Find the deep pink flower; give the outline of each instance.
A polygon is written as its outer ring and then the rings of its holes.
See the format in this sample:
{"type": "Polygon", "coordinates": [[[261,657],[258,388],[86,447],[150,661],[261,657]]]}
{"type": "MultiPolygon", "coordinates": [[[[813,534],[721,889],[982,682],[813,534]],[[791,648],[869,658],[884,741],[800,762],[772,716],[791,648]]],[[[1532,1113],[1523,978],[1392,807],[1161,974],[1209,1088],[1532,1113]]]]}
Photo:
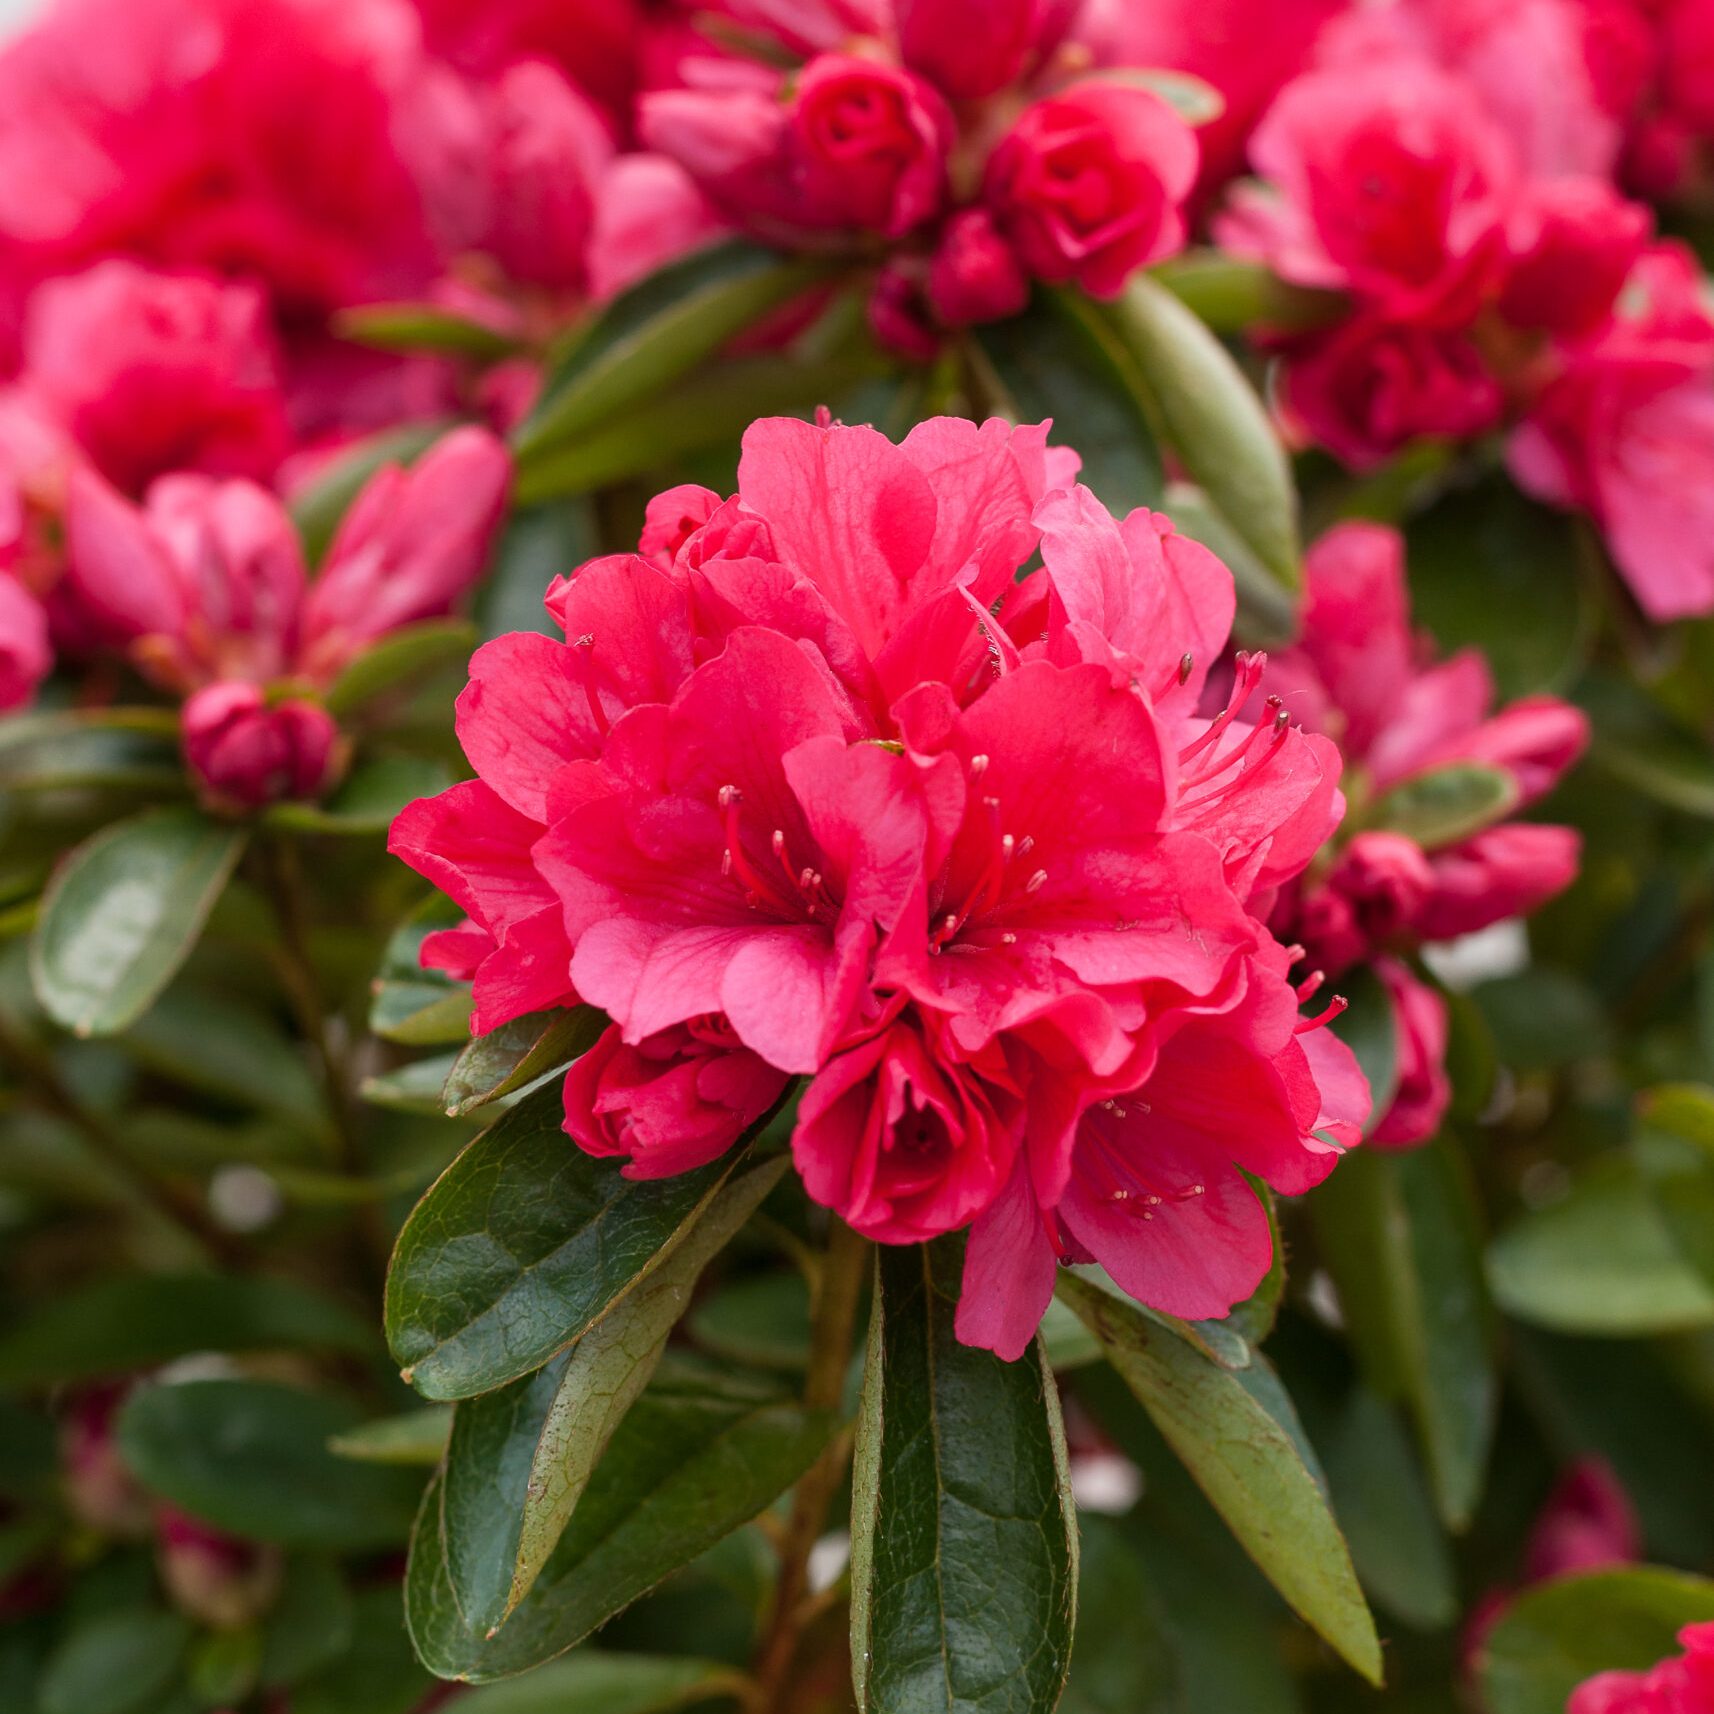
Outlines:
{"type": "Polygon", "coordinates": [[[565,1129],[591,1155],[627,1158],[624,1176],[639,1179],[671,1176],[704,1165],[726,1150],[779,1099],[789,1079],[739,1043],[724,1020],[714,1016],[677,1025],[633,1046],[625,1044],[614,1025],[572,1066],[564,1084],[565,1129]]]}
{"type": "Polygon", "coordinates": [[[662,1152],[675,1124],[708,1159],[788,1076],[806,1075],[793,1152],[809,1193],[883,1241],[908,1241],[999,1218],[969,1291],[970,1336],[1020,1349],[1039,1318],[1057,1254],[1094,1253],[1164,1304],[1231,1305],[1267,1266],[1268,1230],[1234,1161],[1285,1188],[1309,1184],[1356,1135],[1367,1092],[1350,1056],[1319,1028],[1301,1036],[1285,958],[1250,907],[1303,870],[1340,815],[1337,753],[1272,710],[1256,725],[1241,713],[1262,665],[1247,659],[1229,705],[1210,718],[1196,704],[1232,622],[1233,581],[1213,556],[1146,511],[1113,520],[1034,429],[936,419],[894,445],[872,430],[779,420],[752,426],[734,498],[681,486],[649,506],[638,554],[599,558],[553,585],[546,600],[566,639],[507,636],[479,651],[459,713],[459,735],[479,778],[404,812],[392,848],[450,894],[470,920],[424,947],[435,966],[474,975],[477,1028],[575,996],[608,1012],[615,1029],[567,1094],[572,1136],[597,1152],[630,1152],[634,1173],[672,1170],[689,1156],[662,1152]],[[1194,1168],[1209,1197],[1168,1242],[1146,1220],[1111,1221],[1097,1151],[1078,1141],[1089,1115],[1154,1076],[1191,1133],[1152,1130],[1127,1147],[1138,1186],[1194,1168]],[[1243,1136],[1189,1115],[1213,1064],[1243,1136]],[[1013,1258],[1027,1291],[1003,1280],[1005,1208],[1028,1229],[1013,1258]],[[1203,1243],[1238,1253],[1185,1261],[1203,1243]]]}
{"type": "Polygon", "coordinates": [[[1284,278],[1305,285],[1349,290],[1396,321],[1445,325],[1465,318],[1489,288],[1503,259],[1505,228],[1515,190],[1515,168],[1509,147],[1466,86],[1423,65],[1382,62],[1357,75],[1335,70],[1308,73],[1286,86],[1251,139],[1250,160],[1263,183],[1238,186],[1215,229],[1224,248],[1263,261],[1284,278]]]}
{"type": "Polygon", "coordinates": [[[46,616],[38,600],[14,575],[0,570],[0,713],[26,705],[51,667],[53,658],[46,616]]]}
{"type": "Polygon", "coordinates": [[[1397,1076],[1390,1105],[1368,1135],[1370,1146],[1386,1149],[1405,1149],[1430,1140],[1436,1133],[1451,1099],[1451,1087],[1445,1064],[1450,1022],[1444,1000],[1398,960],[1386,958],[1374,962],[1392,1010],[1397,1076]]]}
{"type": "Polygon", "coordinates": [[[403,0],[68,0],[0,56],[0,173],[17,190],[0,213],[0,229],[15,267],[40,275],[77,267],[107,252],[130,252],[169,266],[193,266],[253,276],[287,304],[318,308],[421,289],[433,263],[418,194],[399,146],[402,107],[422,68],[416,20],[403,0]]]}
{"type": "Polygon", "coordinates": [[[1288,426],[1359,471],[1375,468],[1414,440],[1431,437],[1462,442],[1499,425],[1505,405],[1501,385],[1467,333],[1360,314],[1328,333],[1312,334],[1292,343],[1287,352],[1283,404],[1288,426]]]}
{"type": "Polygon", "coordinates": [[[1520,485],[1540,498],[1587,511],[1603,531],[1615,561],[1647,615],[1661,621],[1714,611],[1714,323],[1700,299],[1700,271],[1690,256],[1677,245],[1663,245],[1643,256],[1605,327],[1568,353],[1563,372],[1538,396],[1508,445],[1509,466],[1520,485]]]}
{"type": "Polygon", "coordinates": [[[660,154],[629,153],[613,158],[596,182],[593,221],[586,260],[588,290],[596,300],[605,300],[667,263],[716,237],[724,229],[711,203],[680,164],[660,154]]]}
{"type": "Polygon", "coordinates": [[[264,479],[273,473],[289,444],[275,343],[262,294],[250,284],[228,284],[203,274],[163,273],[113,259],[76,276],[46,283],[32,295],[25,324],[22,386],[72,437],[97,469],[123,490],[138,495],[154,478],[181,470],[264,479]]]}
{"type": "Polygon", "coordinates": [[[1599,1458],[1585,1457],[1567,1468],[1536,1520],[1527,1543],[1523,1574],[1526,1584],[1640,1560],[1643,1549],[1642,1529],[1634,1505],[1613,1470],[1599,1458]]]}
{"type": "Polygon", "coordinates": [[[1714,1702],[1714,1622],[1687,1626],[1677,1634],[1683,1652],[1642,1673],[1618,1671],[1601,1673],[1575,1689],[1567,1706],[1567,1714],[1703,1714],[1714,1702]]]}
{"type": "Polygon", "coordinates": [[[1003,319],[1021,313],[1029,298],[1029,282],[1015,251],[998,230],[991,210],[978,208],[962,210],[947,222],[930,267],[927,285],[928,300],[941,323],[954,327],[1003,319]]]}
{"type": "Polygon", "coordinates": [[[1429,863],[1433,882],[1411,925],[1417,938],[1434,942],[1473,932],[1512,917],[1526,915],[1564,890],[1577,878],[1581,854],[1581,837],[1571,828],[1530,823],[1510,823],[1487,829],[1454,846],[1434,853],[1429,863]]]}
{"type": "Polygon", "coordinates": [[[991,95],[1017,80],[1029,62],[1039,57],[1070,20],[1064,0],[895,0],[894,9],[901,52],[905,61],[955,100],[974,99],[991,95]]]}
{"type": "Polygon", "coordinates": [[[1142,87],[1095,79],[1076,84],[1028,107],[988,161],[983,193],[997,225],[1032,275],[1054,284],[1072,281],[1097,297],[1115,297],[1134,270],[1177,251],[1184,241],[1183,205],[1195,181],[1198,156],[1195,132],[1165,101],[1142,87]]]}
{"type": "Polygon", "coordinates": [[[196,691],[181,708],[181,730],[185,759],[203,794],[217,806],[250,812],[277,800],[316,798],[327,787],[338,767],[339,734],[335,721],[320,705],[300,699],[270,701],[258,685],[244,681],[219,681],[196,691]]]}

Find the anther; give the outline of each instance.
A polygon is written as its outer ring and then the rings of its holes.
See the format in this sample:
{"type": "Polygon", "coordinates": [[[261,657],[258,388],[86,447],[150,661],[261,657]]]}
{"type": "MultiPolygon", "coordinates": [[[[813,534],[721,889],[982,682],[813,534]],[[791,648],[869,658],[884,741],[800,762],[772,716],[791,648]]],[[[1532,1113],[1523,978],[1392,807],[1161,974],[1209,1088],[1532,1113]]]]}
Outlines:
{"type": "Polygon", "coordinates": [[[1033,873],[1025,884],[1025,892],[1032,894],[1040,890],[1047,880],[1047,873],[1045,869],[1038,869],[1033,873]]]}
{"type": "Polygon", "coordinates": [[[1342,996],[1334,995],[1321,1013],[1312,1018],[1299,1020],[1294,1029],[1294,1033],[1302,1034],[1323,1027],[1349,1009],[1349,1000],[1342,996]]]}
{"type": "Polygon", "coordinates": [[[1190,652],[1186,652],[1181,658],[1178,666],[1177,677],[1180,685],[1187,683],[1194,669],[1194,657],[1190,652]]]}
{"type": "Polygon", "coordinates": [[[985,753],[979,753],[972,756],[969,765],[969,771],[972,778],[979,778],[987,769],[990,763],[990,757],[985,753]]]}

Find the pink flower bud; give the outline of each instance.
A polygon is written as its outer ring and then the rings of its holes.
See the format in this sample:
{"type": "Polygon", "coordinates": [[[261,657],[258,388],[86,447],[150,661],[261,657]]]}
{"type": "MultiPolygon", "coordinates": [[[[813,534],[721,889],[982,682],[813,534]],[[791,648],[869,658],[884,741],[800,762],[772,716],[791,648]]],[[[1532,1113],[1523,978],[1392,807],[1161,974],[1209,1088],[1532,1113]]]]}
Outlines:
{"type": "Polygon", "coordinates": [[[149,1502],[120,1456],[114,1422],[131,1389],[129,1381],[101,1383],[79,1391],[66,1409],[59,1431],[60,1455],[65,1491],[70,1508],[79,1521],[104,1535],[128,1538],[146,1537],[150,1520],[149,1502]]]}
{"type": "Polygon", "coordinates": [[[1412,839],[1383,830],[1358,833],[1345,848],[1326,885],[1349,901],[1356,926],[1370,948],[1381,949],[1411,930],[1434,884],[1429,859],[1412,839]]]}
{"type": "Polygon", "coordinates": [[[1571,884],[1579,871],[1580,835],[1568,827],[1527,823],[1510,823],[1484,830],[1455,847],[1436,853],[1431,860],[1432,888],[1417,917],[1416,930],[1425,940],[1446,939],[1475,931],[1511,917],[1527,914],[1571,884]]]}
{"type": "Polygon", "coordinates": [[[805,223],[814,226],[854,227],[897,239],[939,210],[953,125],[942,98],[918,77],[889,66],[847,55],[825,54],[812,61],[798,78],[790,115],[790,143],[796,179],[804,199],[805,223]]]}
{"type": "Polygon", "coordinates": [[[722,226],[712,204],[682,165],[660,154],[628,153],[615,159],[604,169],[596,183],[592,232],[587,255],[588,289],[596,300],[605,300],[669,262],[717,236],[722,226]]]}
{"type": "Polygon", "coordinates": [[[962,211],[947,222],[931,265],[928,282],[928,298],[935,313],[946,326],[957,327],[1007,318],[1021,313],[1028,301],[1029,283],[1018,257],[996,226],[990,210],[977,208],[962,211]]]}
{"type": "Polygon", "coordinates": [[[248,812],[281,800],[314,798],[324,790],[336,768],[340,740],[336,724],[324,708],[296,699],[269,705],[261,688],[249,682],[225,681],[206,686],[187,701],[181,711],[181,733],[186,760],[206,797],[217,807],[248,812]]]}
{"type": "Polygon", "coordinates": [[[984,192],[1000,230],[1005,233],[1031,274],[1054,284],[1074,281],[1097,298],[1117,295],[1133,271],[1181,248],[1186,230],[1181,208],[1195,181],[1199,156],[1195,133],[1168,104],[1144,88],[1089,80],[1029,107],[990,158],[984,192]]]}
{"type": "Polygon", "coordinates": [[[1487,762],[1512,774],[1518,783],[1521,803],[1526,805],[1545,795],[1586,750],[1590,735],[1589,719],[1582,711],[1552,696],[1527,697],[1504,708],[1457,745],[1458,759],[1487,762]]]}
{"type": "Polygon", "coordinates": [[[899,0],[895,8],[901,53],[906,62],[954,99],[976,99],[991,95],[1014,81],[1066,23],[1065,8],[1043,0],[899,0]]]}
{"type": "Polygon", "coordinates": [[[39,602],[15,577],[0,571],[0,712],[27,705],[53,663],[46,616],[39,602]]]}
{"type": "Polygon", "coordinates": [[[789,1079],[742,1045],[723,1018],[697,1019],[652,1035],[634,1047],[623,1043],[617,1026],[611,1026],[592,1049],[573,1065],[564,1086],[565,1130],[579,1146],[591,1155],[629,1157],[623,1174],[636,1179],[670,1176],[706,1164],[723,1152],[778,1099],[789,1079]]]}
{"type": "Polygon", "coordinates": [[[446,435],[409,471],[391,465],[377,472],[356,499],[332,542],[325,567],[306,599],[302,669],[313,677],[328,677],[364,646],[402,626],[446,612],[481,575],[505,508],[512,473],[505,446],[486,430],[465,426],[446,435]]]}
{"type": "Polygon", "coordinates": [[[1373,966],[1387,991],[1393,1012],[1398,1075],[1391,1105],[1369,1137],[1374,1146],[1385,1149],[1408,1149],[1433,1138],[1452,1096],[1445,1065],[1449,1025],[1447,1009],[1440,995],[1417,979],[1402,963],[1386,958],[1373,966]]]}
{"type": "Polygon", "coordinates": [[[914,362],[931,362],[941,347],[941,334],[930,318],[925,300],[920,266],[898,260],[883,265],[869,299],[868,316],[872,331],[882,345],[914,362]]]}
{"type": "Polygon", "coordinates": [[[1640,1522],[1629,1497],[1613,1470],[1602,1460],[1592,1457],[1579,1460],[1566,1471],[1535,1523],[1527,1545],[1523,1579],[1528,1583],[1633,1562],[1641,1557],[1643,1547],[1640,1522]]]}
{"type": "Polygon", "coordinates": [[[156,1509],[157,1559],[163,1584],[174,1605],[190,1618],[216,1629],[233,1629],[253,1623],[270,1609],[280,1590],[284,1560],[278,1550],[233,1538],[168,1505],[156,1509]]]}

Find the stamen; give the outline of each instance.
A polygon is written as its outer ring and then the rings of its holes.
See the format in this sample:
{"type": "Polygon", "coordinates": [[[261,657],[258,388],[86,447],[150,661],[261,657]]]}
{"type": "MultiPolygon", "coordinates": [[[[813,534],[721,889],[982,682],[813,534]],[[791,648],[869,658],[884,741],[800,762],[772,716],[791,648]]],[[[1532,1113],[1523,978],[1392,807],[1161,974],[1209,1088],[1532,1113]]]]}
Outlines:
{"type": "Polygon", "coordinates": [[[1350,1001],[1343,996],[1334,995],[1322,1013],[1312,1018],[1299,1020],[1294,1027],[1294,1034],[1309,1033],[1328,1024],[1349,1009],[1350,1001]]]}
{"type": "Polygon", "coordinates": [[[1034,894],[1046,883],[1048,877],[1046,869],[1038,869],[1033,873],[1025,884],[1025,893],[1034,894]]]}
{"type": "Polygon", "coordinates": [[[1194,670],[1194,657],[1190,652],[1186,652],[1181,659],[1177,671],[1178,682],[1181,686],[1187,683],[1194,670]]]}
{"type": "Polygon", "coordinates": [[[1295,992],[1300,1004],[1304,1004],[1317,993],[1326,980],[1325,972],[1319,969],[1312,972],[1296,987],[1295,992]]]}
{"type": "Polygon", "coordinates": [[[589,633],[577,639],[574,647],[579,665],[583,691],[597,732],[604,740],[611,730],[611,723],[601,702],[596,682],[593,656],[594,648],[594,635],[589,633]]]}

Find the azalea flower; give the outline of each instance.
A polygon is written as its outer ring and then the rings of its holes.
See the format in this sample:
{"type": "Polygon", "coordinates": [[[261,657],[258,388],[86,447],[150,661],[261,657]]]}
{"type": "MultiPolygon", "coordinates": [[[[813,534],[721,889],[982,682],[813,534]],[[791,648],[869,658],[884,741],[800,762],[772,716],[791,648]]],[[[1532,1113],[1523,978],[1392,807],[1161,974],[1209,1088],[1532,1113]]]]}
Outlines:
{"type": "Polygon", "coordinates": [[[674,488],[651,504],[637,553],[594,560],[547,592],[564,637],[504,636],[478,652],[458,732],[478,777],[400,815],[392,849],[454,897],[470,919],[424,948],[431,963],[472,975],[478,1030],[574,998],[605,1011],[613,1027],[566,1081],[566,1129],[578,1144],[651,1177],[711,1159],[802,1077],[793,1153],[808,1192],[880,1242],[911,1242],[970,1228],[962,1337],[1017,1356],[1041,1319],[1057,1260],[1099,1258],[1128,1289],[1179,1314],[1223,1314],[1269,1267],[1269,1224],[1245,1173],[1291,1191],[1308,1188],[1357,1136],[1368,1094],[1349,1054],[1300,1003],[1256,905],[1305,866],[1339,819],[1338,752],[1270,707],[1258,723],[1241,712],[1264,662],[1211,718],[1197,704],[1234,614],[1231,577],[1213,556],[1147,510],[1114,520],[1046,442],[1046,428],[934,419],[894,445],[872,429],[778,419],[752,425],[733,496],[674,488]]]}

